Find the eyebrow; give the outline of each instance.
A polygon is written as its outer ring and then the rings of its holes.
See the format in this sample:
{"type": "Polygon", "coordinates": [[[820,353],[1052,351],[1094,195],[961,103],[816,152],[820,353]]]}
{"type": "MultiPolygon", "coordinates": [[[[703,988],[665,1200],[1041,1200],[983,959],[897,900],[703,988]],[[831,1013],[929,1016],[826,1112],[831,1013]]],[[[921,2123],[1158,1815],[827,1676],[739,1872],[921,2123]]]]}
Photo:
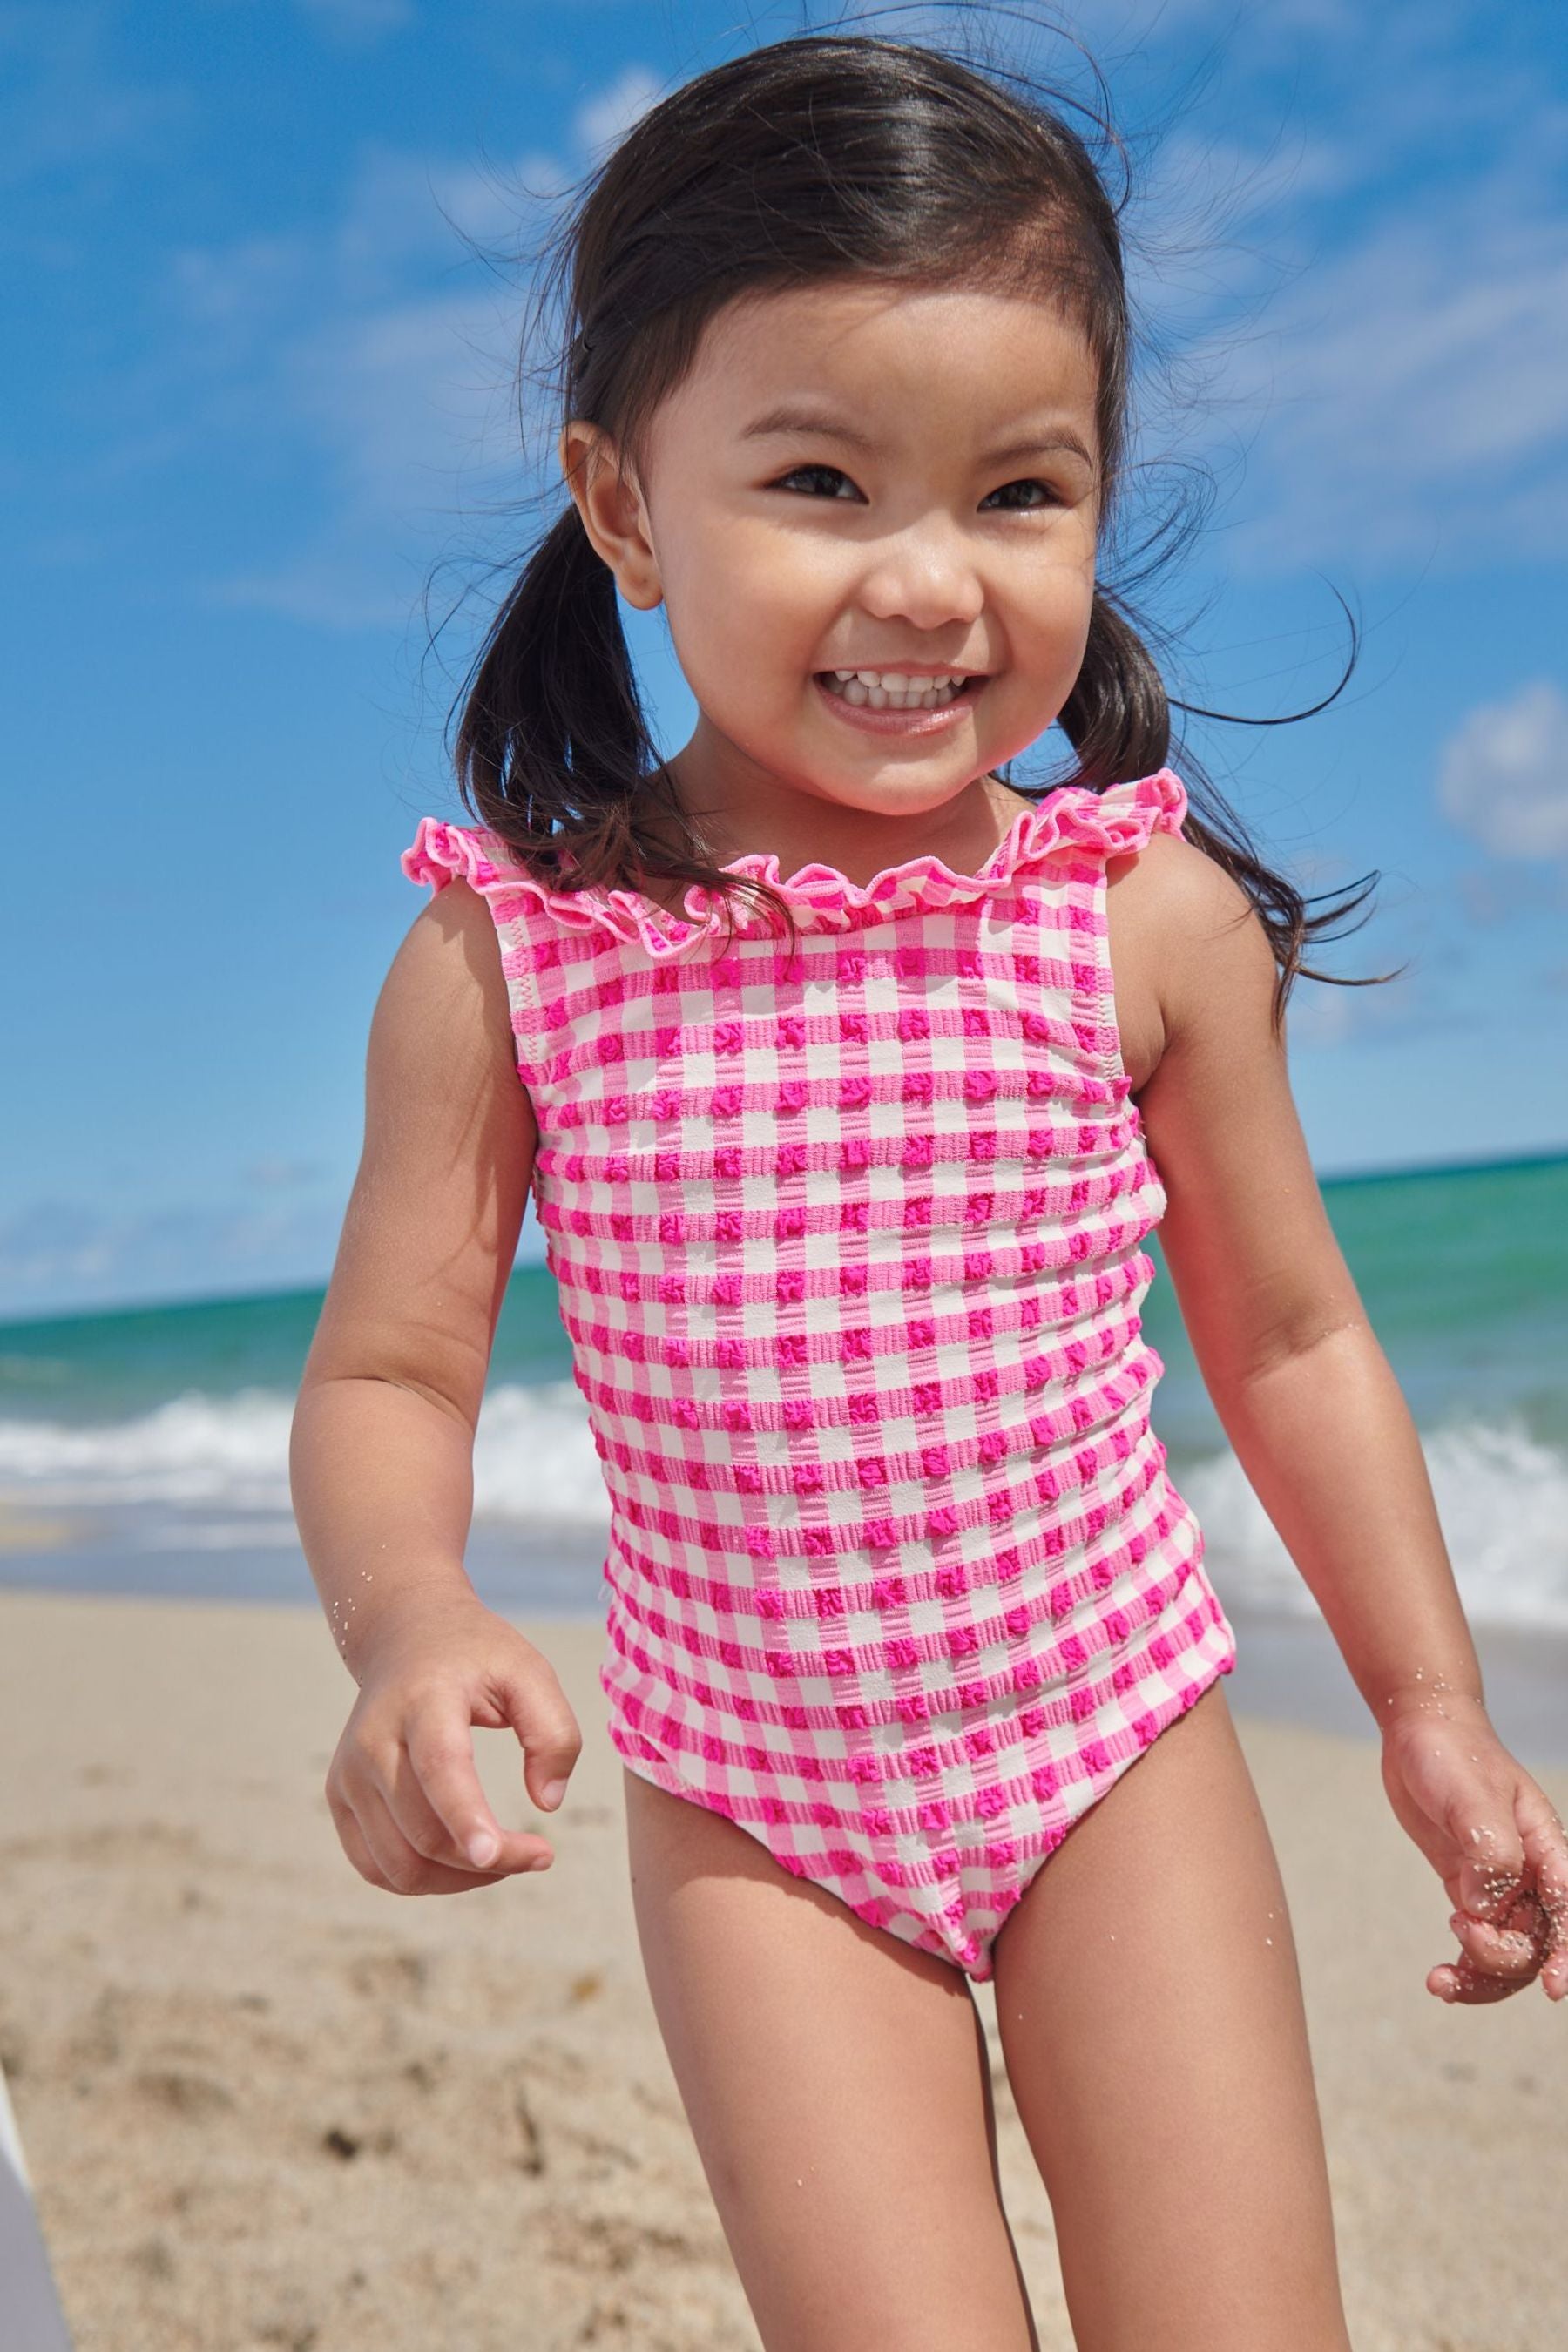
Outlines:
{"type": "MultiPolygon", "coordinates": [[[[857,425],[784,403],[766,412],[742,429],[742,439],[806,435],[833,439],[868,455],[875,455],[879,445],[857,425]]],[[[1068,426],[1054,426],[1043,434],[984,452],[978,462],[988,467],[1065,450],[1077,455],[1092,468],[1094,461],[1080,437],[1068,426]]]]}

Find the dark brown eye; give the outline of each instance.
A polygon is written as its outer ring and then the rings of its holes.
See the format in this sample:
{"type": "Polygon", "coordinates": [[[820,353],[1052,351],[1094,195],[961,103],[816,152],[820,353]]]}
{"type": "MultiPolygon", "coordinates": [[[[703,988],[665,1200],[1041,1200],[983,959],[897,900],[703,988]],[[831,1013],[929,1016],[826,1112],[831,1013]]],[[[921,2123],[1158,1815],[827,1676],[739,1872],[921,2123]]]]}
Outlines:
{"type": "Polygon", "coordinates": [[[848,478],[838,469],[826,464],[810,464],[792,469],[774,486],[782,488],[804,478],[826,478],[832,484],[847,483],[848,478]]]}
{"type": "Polygon", "coordinates": [[[1014,506],[1012,510],[1038,510],[1039,507],[1061,503],[1058,494],[1048,486],[1036,478],[1026,478],[1003,486],[998,491],[989,494],[994,499],[1000,499],[1013,491],[1038,491],[1041,495],[1038,501],[1032,500],[1022,506],[1014,506]]]}

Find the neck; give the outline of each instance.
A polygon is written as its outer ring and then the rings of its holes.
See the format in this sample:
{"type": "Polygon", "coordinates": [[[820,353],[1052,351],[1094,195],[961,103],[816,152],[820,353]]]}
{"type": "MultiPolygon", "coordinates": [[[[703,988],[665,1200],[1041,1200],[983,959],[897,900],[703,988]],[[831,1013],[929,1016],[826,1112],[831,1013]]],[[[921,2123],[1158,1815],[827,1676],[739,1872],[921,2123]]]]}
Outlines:
{"type": "Polygon", "coordinates": [[[974,872],[999,845],[1027,802],[988,772],[973,779],[937,807],[921,810],[868,811],[836,802],[783,782],[726,744],[724,761],[711,756],[717,747],[700,726],[687,748],[668,763],[678,797],[707,854],[721,866],[744,856],[773,855],[784,877],[813,862],[828,865],[862,887],[879,872],[921,856],[938,856],[956,872],[974,872]]]}

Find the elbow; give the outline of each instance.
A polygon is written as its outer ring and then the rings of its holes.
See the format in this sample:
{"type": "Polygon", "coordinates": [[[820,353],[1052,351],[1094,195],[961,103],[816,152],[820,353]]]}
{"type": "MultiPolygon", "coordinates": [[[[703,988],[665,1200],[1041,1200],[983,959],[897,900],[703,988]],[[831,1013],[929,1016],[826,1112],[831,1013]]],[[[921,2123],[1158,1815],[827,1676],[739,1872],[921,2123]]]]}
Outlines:
{"type": "Polygon", "coordinates": [[[407,1370],[368,1362],[353,1365],[307,1367],[296,1396],[292,1427],[297,1433],[318,1400],[344,1395],[374,1396],[393,1390],[412,1396],[462,1424],[472,1434],[478,1425],[479,1400],[457,1393],[426,1378],[416,1377],[407,1370]]]}
{"type": "Polygon", "coordinates": [[[1292,1318],[1289,1323],[1273,1325],[1255,1336],[1228,1385],[1246,1391],[1327,1351],[1366,1343],[1378,1345],[1364,1313],[1357,1308],[1325,1317],[1321,1311],[1315,1316],[1292,1318]]]}

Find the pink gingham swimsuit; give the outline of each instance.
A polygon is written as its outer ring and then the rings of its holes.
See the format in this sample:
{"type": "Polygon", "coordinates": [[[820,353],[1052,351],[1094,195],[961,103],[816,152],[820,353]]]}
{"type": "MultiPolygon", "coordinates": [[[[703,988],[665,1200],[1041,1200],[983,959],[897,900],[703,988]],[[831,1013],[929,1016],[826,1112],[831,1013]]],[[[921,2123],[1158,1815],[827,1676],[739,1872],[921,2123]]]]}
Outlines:
{"type": "Polygon", "coordinates": [[[1102,790],[1062,785],[1029,808],[974,875],[920,856],[858,886],[820,864],[782,880],[771,856],[731,862],[784,892],[799,924],[795,953],[768,912],[736,899],[731,940],[716,895],[689,890],[684,919],[630,890],[556,891],[532,879],[493,834],[424,818],[402,866],[435,889],[459,877],[487,898],[500,939],[521,1077],[539,1120],[533,1192],[612,1505],[603,1685],[613,1742],[631,1771],[739,1822],[783,1864],[900,1940],[987,1979],[995,1934],[1045,1859],[1144,1748],[1236,1662],[1233,1633],[1204,1570],[1201,1529],[1169,1478],[1148,1405],[1163,1361],[1142,1335],[1139,1308],[1155,1269],[1142,1245],[1166,1205],[1122,1067],[1106,940],[1106,861],[1183,824],[1185,788],[1170,769],[1102,790]]]}

